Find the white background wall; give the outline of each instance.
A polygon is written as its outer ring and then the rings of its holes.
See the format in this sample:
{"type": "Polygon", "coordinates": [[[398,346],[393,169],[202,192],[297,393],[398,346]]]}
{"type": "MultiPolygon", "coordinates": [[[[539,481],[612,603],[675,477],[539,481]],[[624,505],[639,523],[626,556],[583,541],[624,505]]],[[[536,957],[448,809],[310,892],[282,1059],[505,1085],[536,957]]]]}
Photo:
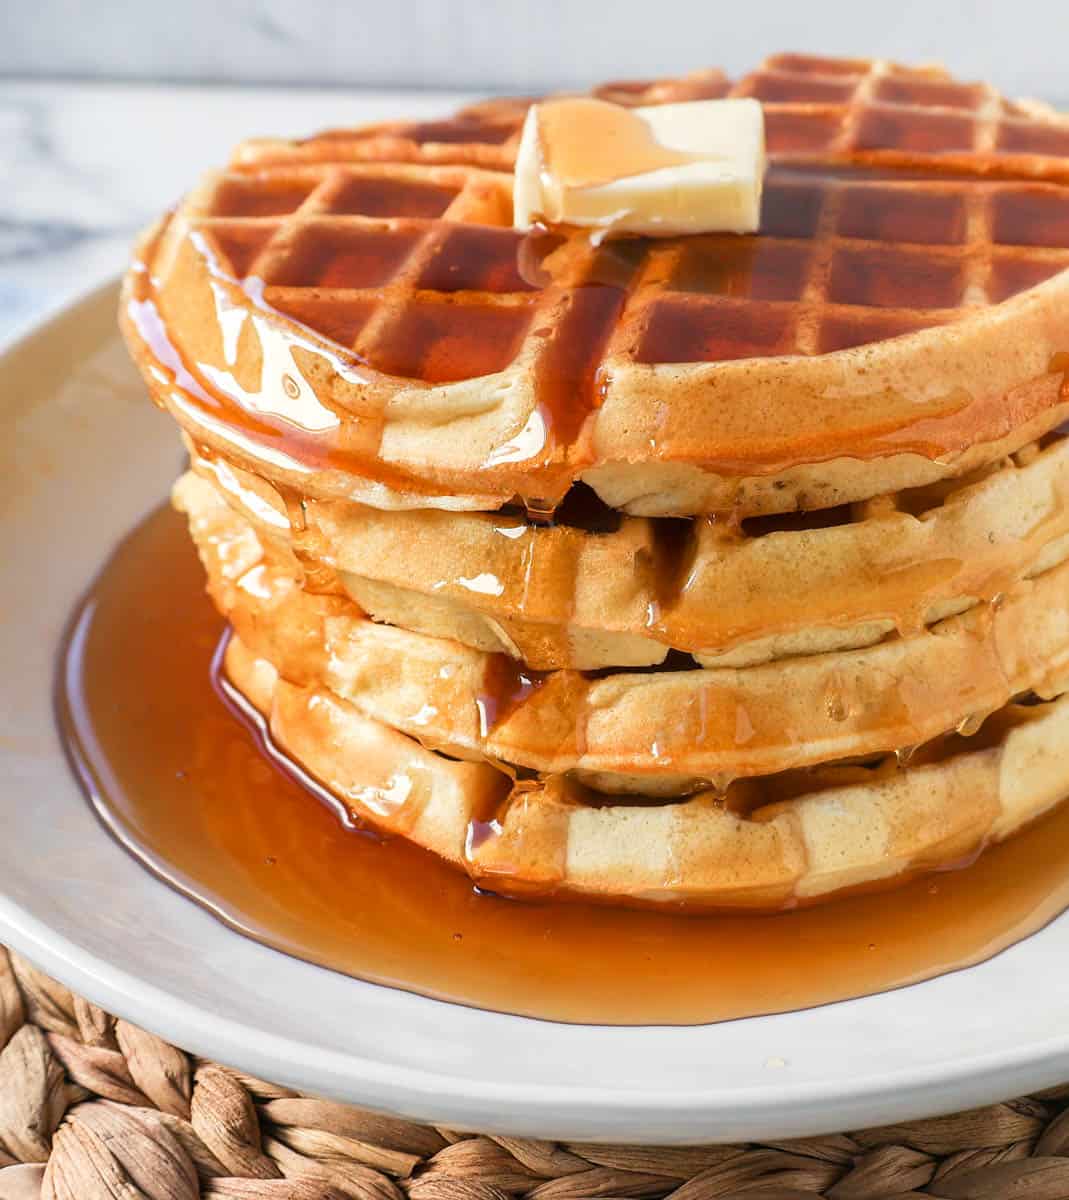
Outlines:
{"type": "Polygon", "coordinates": [[[659,74],[716,63],[737,73],[774,48],[875,55],[910,61],[944,60],[959,76],[990,79],[1009,93],[1069,99],[1069,0],[659,0],[317,0],[0,0],[0,74],[127,78],[475,88],[488,91],[570,85],[611,77],[659,74]]]}

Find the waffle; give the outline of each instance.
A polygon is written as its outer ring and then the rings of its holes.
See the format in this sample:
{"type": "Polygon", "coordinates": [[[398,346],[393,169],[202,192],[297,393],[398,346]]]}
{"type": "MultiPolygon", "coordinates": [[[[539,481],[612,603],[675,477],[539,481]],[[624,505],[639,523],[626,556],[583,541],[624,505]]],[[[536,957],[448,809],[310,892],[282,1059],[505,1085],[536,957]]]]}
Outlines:
{"type": "Polygon", "coordinates": [[[267,721],[276,743],[371,826],[406,837],[466,870],[481,885],[510,895],[565,893],[640,904],[679,903],[726,909],[780,909],[825,898],[831,894],[963,862],[1033,820],[1062,799],[1069,788],[1069,697],[1041,705],[1011,704],[987,722],[983,740],[953,737],[904,770],[892,759],[867,767],[828,767],[756,783],[743,795],[722,798],[699,795],[679,803],[598,802],[582,788],[560,777],[520,784],[486,763],[457,762],[362,714],[327,689],[288,682],[235,638],[228,647],[225,662],[230,682],[267,721]]]}
{"type": "MultiPolygon", "coordinates": [[[[956,83],[941,71],[782,55],[731,87],[712,74],[686,86],[763,99],[771,159],[759,236],[613,240],[596,246],[582,234],[520,234],[511,229],[511,161],[522,105],[485,108],[430,127],[384,127],[325,135],[300,145],[248,145],[144,240],[123,300],[123,325],[151,389],[197,442],[305,495],[394,508],[496,509],[518,497],[534,511],[551,511],[581,479],[613,508],[653,516],[732,511],[744,516],[835,506],[967,474],[1030,443],[1069,416],[1065,376],[1069,357],[1069,123],[1052,112],[1010,104],[986,87],[956,83]]],[[[668,84],[614,91],[653,102],[676,95],[668,84]]]]}
{"type": "Polygon", "coordinates": [[[310,594],[286,567],[271,560],[253,529],[201,479],[189,474],[176,488],[175,500],[188,514],[213,598],[246,645],[295,683],[323,685],[367,716],[457,757],[487,759],[550,775],[569,775],[610,792],[686,793],[711,784],[723,792],[733,779],[767,775],[849,758],[902,751],[958,728],[978,728],[986,716],[1022,693],[1056,696],[1069,669],[1069,566],[1066,562],[1012,588],[1000,601],[941,621],[929,631],[860,650],[817,655],[742,669],[723,668],[587,675],[570,669],[539,674],[505,657],[368,621],[347,598],[310,594]]]}
{"type": "Polygon", "coordinates": [[[233,631],[225,658],[230,687],[294,762],[378,828],[413,839],[496,891],[774,909],[964,861],[1069,794],[1069,407],[1069,120],[1039,105],[1014,103],[935,68],[779,55],[737,82],[711,70],[677,80],[610,84],[595,93],[626,105],[745,95],[764,104],[770,160],[759,235],[591,239],[576,230],[513,230],[511,169],[528,100],[490,100],[442,121],[332,131],[300,142],[249,141],[143,238],[122,296],[121,322],[152,395],[182,426],[193,469],[174,488],[206,570],[209,592],[233,631]]]}
{"type": "Polygon", "coordinates": [[[728,526],[709,518],[693,523],[624,518],[591,502],[572,513],[565,507],[553,528],[531,525],[522,516],[452,513],[425,509],[393,514],[344,502],[305,501],[294,514],[300,528],[294,534],[286,502],[275,488],[220,458],[191,454],[192,465],[281,553],[296,543],[303,568],[315,590],[347,593],[375,620],[517,658],[536,671],[661,665],[671,651],[693,656],[699,665],[742,667],[789,657],[860,648],[934,624],[1005,592],[1020,579],[1042,574],[1069,557],[1069,441],[1058,438],[1045,446],[1034,444],[974,477],[865,502],[850,508],[728,526]]]}

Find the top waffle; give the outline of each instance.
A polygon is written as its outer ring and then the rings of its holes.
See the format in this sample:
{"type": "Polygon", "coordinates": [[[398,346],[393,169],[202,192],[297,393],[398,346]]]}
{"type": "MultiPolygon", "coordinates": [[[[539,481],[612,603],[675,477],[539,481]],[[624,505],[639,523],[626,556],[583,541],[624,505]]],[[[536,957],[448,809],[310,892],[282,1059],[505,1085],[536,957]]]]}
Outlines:
{"type": "Polygon", "coordinates": [[[1044,110],[1007,103],[987,86],[959,84],[938,70],[781,55],[733,86],[715,72],[649,85],[610,85],[601,95],[642,104],[713,95],[757,96],[765,106],[771,158],[760,235],[592,241],[580,233],[520,234],[511,229],[511,162],[525,105],[498,100],[443,122],[324,134],[303,143],[257,142],[240,147],[229,170],[211,177],[143,243],[144,268],[131,273],[124,302],[125,327],[152,388],[197,442],[304,494],[391,507],[496,508],[519,495],[533,510],[551,509],[577,478],[589,483],[608,504],[644,516],[733,510],[746,515],[830,506],[956,476],[1015,451],[1069,416],[1069,122],[1044,110]]]}

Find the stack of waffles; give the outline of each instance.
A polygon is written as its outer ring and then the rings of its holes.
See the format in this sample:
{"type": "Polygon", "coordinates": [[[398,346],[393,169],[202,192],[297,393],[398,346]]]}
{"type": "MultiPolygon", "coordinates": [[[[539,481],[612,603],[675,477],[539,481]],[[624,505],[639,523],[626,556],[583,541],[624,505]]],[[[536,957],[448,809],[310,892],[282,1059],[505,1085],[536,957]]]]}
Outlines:
{"type": "Polygon", "coordinates": [[[672,81],[609,85],[597,94],[628,105],[739,95],[763,101],[770,159],[759,234],[593,240],[576,230],[513,230],[511,169],[526,101],[493,101],[439,122],[329,132],[302,142],[250,141],[144,238],[121,301],[124,330],[153,396],[182,426],[192,465],[174,491],[204,561],[213,598],[234,631],[224,659],[231,684],[264,717],[279,748],[371,825],[423,845],[495,891],[770,910],[965,860],[1069,795],[1069,443],[1058,433],[1069,409],[1069,120],[927,68],[779,55],[735,84],[713,70],[672,81]]]}

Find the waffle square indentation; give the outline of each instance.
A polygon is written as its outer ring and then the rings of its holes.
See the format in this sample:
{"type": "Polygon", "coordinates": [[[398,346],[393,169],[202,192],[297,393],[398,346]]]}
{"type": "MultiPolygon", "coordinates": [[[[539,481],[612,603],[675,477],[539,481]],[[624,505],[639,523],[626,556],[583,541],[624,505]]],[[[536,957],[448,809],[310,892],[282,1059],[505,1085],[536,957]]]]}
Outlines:
{"type": "Polygon", "coordinates": [[[763,188],[760,233],[768,237],[812,238],[816,233],[827,189],[818,183],[788,181],[781,179],[770,179],[763,188]]]}
{"type": "Polygon", "coordinates": [[[284,289],[267,288],[264,298],[267,304],[297,321],[324,338],[351,350],[358,335],[374,312],[376,305],[375,300],[352,297],[338,297],[302,291],[293,294],[284,289]]]}
{"type": "Polygon", "coordinates": [[[234,222],[234,224],[212,223],[210,235],[221,257],[219,264],[220,269],[238,279],[242,279],[248,276],[255,261],[259,258],[278,229],[278,225],[265,223],[247,224],[234,222]]]}
{"type": "Polygon", "coordinates": [[[669,281],[672,290],[782,301],[799,299],[804,288],[812,254],[812,247],[803,243],[777,242],[765,238],[709,236],[689,239],[669,281]]]}
{"type": "Polygon", "coordinates": [[[523,235],[514,231],[487,226],[455,226],[446,234],[419,275],[417,287],[445,292],[472,291],[503,293],[534,290],[534,285],[521,274],[519,256],[523,235]]]}
{"type": "Polygon", "coordinates": [[[1043,185],[1025,185],[1017,188],[1007,188],[996,193],[992,203],[992,235],[995,243],[1005,244],[1057,247],[1069,247],[1069,189],[1043,185]]]}
{"type": "Polygon", "coordinates": [[[273,178],[267,175],[256,175],[247,178],[233,177],[225,179],[212,198],[211,215],[222,217],[265,217],[286,215],[297,210],[316,185],[316,180],[297,180],[284,178],[273,178]]]}
{"type": "Polygon", "coordinates": [[[271,268],[267,278],[269,283],[293,286],[312,286],[355,289],[380,286],[392,279],[422,235],[418,231],[371,229],[327,222],[323,224],[310,224],[299,231],[292,246],[271,268]]]}
{"type": "Polygon", "coordinates": [[[1021,253],[1011,254],[996,254],[992,259],[987,289],[991,302],[1000,302],[1029,289],[1060,273],[1069,269],[1069,255],[1060,258],[1040,257],[1021,253]]]}
{"type": "Polygon", "coordinates": [[[1045,156],[1069,158],[1069,125],[1062,123],[1044,123],[1033,121],[1004,120],[999,129],[997,147],[1001,152],[1041,155],[1045,156]]]}
{"type": "Polygon", "coordinates": [[[839,135],[841,118],[836,112],[778,110],[774,106],[765,110],[766,145],[769,153],[774,154],[805,152],[814,152],[827,149],[839,135]]]}
{"type": "Polygon", "coordinates": [[[807,76],[800,76],[774,72],[761,72],[752,78],[748,91],[750,96],[763,101],[775,103],[802,103],[841,104],[848,102],[857,85],[852,79],[844,78],[833,79],[807,76]]]}
{"type": "Polygon", "coordinates": [[[360,215],[374,217],[438,217],[445,211],[457,194],[457,190],[422,181],[376,177],[351,176],[343,181],[330,198],[327,208],[330,213],[360,215]]]}
{"type": "Polygon", "coordinates": [[[972,116],[954,112],[939,112],[888,106],[873,106],[862,116],[854,143],[858,148],[912,151],[931,153],[972,150],[976,124],[972,116]]]}
{"type": "Polygon", "coordinates": [[[821,323],[818,338],[818,352],[824,354],[884,341],[930,327],[924,320],[875,311],[860,311],[855,314],[834,314],[826,316],[821,323]]]}
{"type": "Polygon", "coordinates": [[[511,124],[498,124],[476,121],[469,118],[458,118],[450,120],[416,123],[403,126],[398,132],[400,136],[421,144],[432,143],[461,144],[465,143],[498,145],[506,141],[515,130],[511,124]]]}
{"type": "Polygon", "coordinates": [[[874,96],[880,101],[904,105],[923,107],[935,107],[974,111],[983,103],[985,93],[982,87],[957,82],[930,80],[898,76],[886,76],[878,82],[874,96]]]}
{"type": "Polygon", "coordinates": [[[964,197],[960,194],[936,191],[873,186],[845,187],[841,196],[836,230],[840,236],[880,242],[906,242],[947,245],[960,244],[965,240],[966,220],[964,197]]]}
{"type": "Polygon", "coordinates": [[[708,302],[667,298],[655,304],[638,350],[637,361],[647,363],[711,362],[789,353],[792,347],[794,319],[790,307],[732,301],[708,302]]]}
{"type": "Polygon", "coordinates": [[[414,302],[408,306],[397,321],[389,325],[381,342],[368,350],[367,357],[374,367],[390,374],[437,383],[451,382],[490,374],[503,370],[514,359],[530,321],[531,311],[525,306],[497,306],[424,302],[414,302]]]}
{"type": "Polygon", "coordinates": [[[834,253],[828,284],[828,297],[832,302],[859,306],[885,308],[942,309],[954,308],[961,302],[964,285],[962,264],[959,258],[942,258],[925,253],[890,247],[870,246],[866,247],[841,247],[834,253]]]}

